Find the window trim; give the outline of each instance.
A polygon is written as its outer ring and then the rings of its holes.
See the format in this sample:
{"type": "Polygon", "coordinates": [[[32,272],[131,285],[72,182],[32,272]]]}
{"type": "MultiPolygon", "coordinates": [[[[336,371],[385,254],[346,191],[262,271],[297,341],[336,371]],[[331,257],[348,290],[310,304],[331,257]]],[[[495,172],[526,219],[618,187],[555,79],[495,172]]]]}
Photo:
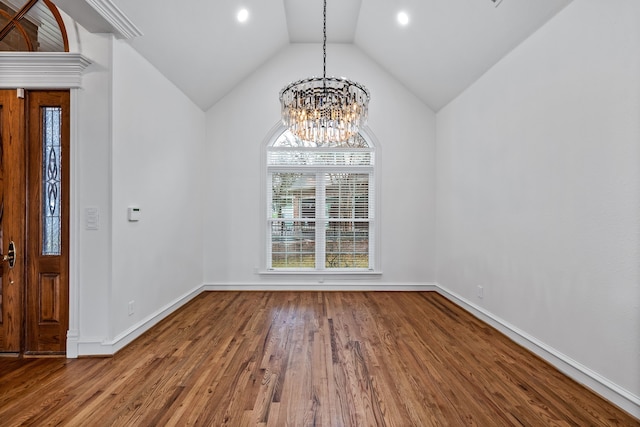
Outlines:
{"type": "MultiPolygon", "coordinates": [[[[380,206],[381,196],[380,176],[381,152],[380,145],[369,128],[365,126],[359,132],[369,145],[371,149],[360,149],[354,148],[354,151],[361,150],[367,151],[372,149],[375,154],[375,163],[371,166],[361,167],[360,171],[368,170],[373,176],[374,190],[371,196],[374,201],[373,206],[373,225],[370,230],[370,237],[373,249],[372,258],[372,268],[352,269],[327,268],[323,269],[304,269],[300,268],[280,269],[267,268],[269,252],[268,247],[271,237],[268,222],[264,219],[268,208],[269,195],[267,190],[268,186],[269,169],[267,165],[267,155],[268,151],[286,129],[282,124],[278,123],[269,132],[263,142],[261,152],[260,180],[261,184],[261,203],[259,213],[260,228],[261,232],[260,268],[255,270],[256,274],[268,276],[329,276],[336,279],[342,276],[352,278],[359,276],[363,278],[382,275],[381,260],[380,206]]],[[[334,171],[338,168],[344,170],[355,170],[348,166],[317,166],[312,169],[318,173],[321,169],[334,171]]],[[[335,148],[312,148],[313,151],[328,151],[335,150],[335,148]]],[[[303,169],[295,166],[284,168],[292,171],[303,169]]]]}

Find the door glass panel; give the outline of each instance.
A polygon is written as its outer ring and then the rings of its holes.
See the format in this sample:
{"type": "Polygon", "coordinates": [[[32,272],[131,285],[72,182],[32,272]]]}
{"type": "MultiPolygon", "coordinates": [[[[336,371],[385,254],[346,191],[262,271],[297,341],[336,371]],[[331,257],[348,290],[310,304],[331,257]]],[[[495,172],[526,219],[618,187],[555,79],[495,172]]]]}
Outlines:
{"type": "Polygon", "coordinates": [[[62,224],[61,201],[61,154],[61,125],[62,109],[58,107],[42,107],[42,122],[42,145],[43,149],[42,166],[42,255],[61,255],[61,228],[62,224]]]}

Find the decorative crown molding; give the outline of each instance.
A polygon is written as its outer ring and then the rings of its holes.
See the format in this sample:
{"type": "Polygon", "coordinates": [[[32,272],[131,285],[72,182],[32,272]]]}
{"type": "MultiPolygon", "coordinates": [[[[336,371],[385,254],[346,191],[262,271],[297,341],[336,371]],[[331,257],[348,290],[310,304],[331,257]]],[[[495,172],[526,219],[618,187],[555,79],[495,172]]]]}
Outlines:
{"type": "Polygon", "coordinates": [[[77,88],[81,87],[83,71],[92,63],[80,53],[54,52],[0,52],[0,88],[77,88]]]}
{"type": "Polygon", "coordinates": [[[84,0],[106,20],[122,38],[130,39],[136,37],[142,36],[143,34],[111,0],[84,0]]]}

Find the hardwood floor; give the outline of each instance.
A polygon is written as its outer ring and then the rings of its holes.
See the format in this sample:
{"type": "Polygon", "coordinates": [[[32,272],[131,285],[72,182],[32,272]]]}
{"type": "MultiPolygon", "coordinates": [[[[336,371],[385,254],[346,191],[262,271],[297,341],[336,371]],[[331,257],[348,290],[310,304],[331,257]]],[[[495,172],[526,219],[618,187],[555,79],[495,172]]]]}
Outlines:
{"type": "Polygon", "coordinates": [[[462,425],[495,426],[509,425],[640,426],[638,421],[587,390],[436,293],[370,292],[208,292],[201,295],[110,359],[20,359],[0,358],[0,425],[145,426],[184,425],[221,426],[455,426],[462,425]]]}

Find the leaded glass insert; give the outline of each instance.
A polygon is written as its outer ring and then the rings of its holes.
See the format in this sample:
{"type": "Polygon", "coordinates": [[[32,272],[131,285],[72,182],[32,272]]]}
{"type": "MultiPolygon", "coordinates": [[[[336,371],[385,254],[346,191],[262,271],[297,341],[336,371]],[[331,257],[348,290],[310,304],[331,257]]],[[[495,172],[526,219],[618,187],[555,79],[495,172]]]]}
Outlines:
{"type": "Polygon", "coordinates": [[[62,167],[61,163],[62,153],[61,143],[62,139],[61,131],[62,111],[61,107],[42,107],[42,148],[42,192],[41,196],[42,202],[42,255],[61,255],[62,219],[62,203],[61,199],[62,193],[62,167]]]}

